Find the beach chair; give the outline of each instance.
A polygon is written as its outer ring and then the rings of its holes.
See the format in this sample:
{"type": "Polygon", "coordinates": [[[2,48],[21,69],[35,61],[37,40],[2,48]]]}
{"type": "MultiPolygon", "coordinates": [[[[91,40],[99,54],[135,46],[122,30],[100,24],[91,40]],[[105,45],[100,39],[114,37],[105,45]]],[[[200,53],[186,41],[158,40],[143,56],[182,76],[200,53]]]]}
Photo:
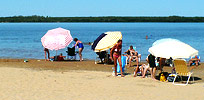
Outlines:
{"type": "Polygon", "coordinates": [[[68,47],[66,53],[67,51],[67,59],[72,60],[76,60],[77,51],[76,53],[75,51],[75,47],[69,48],[71,47],[68,47]]]}
{"type": "Polygon", "coordinates": [[[103,52],[96,52],[97,55],[95,59],[95,64],[102,63],[107,63],[105,61],[107,54],[107,52],[105,51],[101,51],[103,52]]]}
{"type": "MultiPolygon", "coordinates": [[[[181,59],[176,59],[175,61],[174,59],[174,64],[176,71],[175,77],[173,83],[175,85],[183,85],[183,86],[187,85],[191,77],[191,76],[193,73],[189,71],[186,63],[185,60],[181,59]],[[176,84],[175,82],[178,75],[180,76],[188,76],[188,78],[186,84],[176,84]]],[[[193,80],[194,82],[194,77],[193,80]]],[[[182,77],[181,78],[182,81],[182,77]]]]}

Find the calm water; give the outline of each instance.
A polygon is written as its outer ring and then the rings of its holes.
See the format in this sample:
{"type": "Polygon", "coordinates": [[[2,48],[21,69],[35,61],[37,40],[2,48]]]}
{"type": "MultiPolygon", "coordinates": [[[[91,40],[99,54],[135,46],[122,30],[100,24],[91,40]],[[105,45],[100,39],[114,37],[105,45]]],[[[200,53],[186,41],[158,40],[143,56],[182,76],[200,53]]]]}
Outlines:
{"type": "MultiPolygon", "coordinates": [[[[203,43],[204,39],[204,23],[0,23],[0,58],[29,58],[44,59],[44,53],[43,48],[41,44],[41,38],[47,31],[47,30],[55,28],[60,27],[70,30],[73,37],[77,37],[84,43],[92,42],[102,33],[108,31],[121,31],[123,35],[123,52],[128,49],[130,45],[136,46],[139,53],[142,54],[142,59],[144,60],[148,54],[148,49],[152,44],[156,40],[164,38],[173,38],[178,39],[190,45],[199,51],[199,55],[204,59],[204,47],[203,43]],[[148,34],[149,38],[147,41],[145,38],[148,34]]],[[[95,59],[96,54],[92,51],[90,45],[85,45],[85,48],[83,52],[83,57],[86,59],[95,59]]],[[[58,54],[62,53],[66,56],[66,49],[58,50],[58,54]]],[[[56,51],[50,51],[52,56],[56,55],[56,51]]]]}

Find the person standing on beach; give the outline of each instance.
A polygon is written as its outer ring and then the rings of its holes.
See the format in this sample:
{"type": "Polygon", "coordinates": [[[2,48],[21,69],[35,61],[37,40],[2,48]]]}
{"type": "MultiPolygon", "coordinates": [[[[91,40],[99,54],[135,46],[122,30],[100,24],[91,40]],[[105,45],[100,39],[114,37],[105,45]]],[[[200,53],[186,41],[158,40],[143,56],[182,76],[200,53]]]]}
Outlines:
{"type": "Polygon", "coordinates": [[[156,67],[155,60],[155,56],[151,54],[148,55],[148,60],[150,68],[151,78],[154,80],[156,80],[155,76],[156,72],[156,67]]]}
{"type": "Polygon", "coordinates": [[[50,54],[48,49],[46,48],[44,48],[45,57],[45,61],[49,60],[47,61],[49,61],[50,57],[50,54]],[[49,56],[47,56],[47,55],[48,55],[49,56]],[[48,57],[48,60],[47,58],[48,57]]]}
{"type": "Polygon", "coordinates": [[[120,66],[121,76],[122,77],[124,77],[122,70],[121,54],[122,44],[122,40],[118,40],[117,44],[114,45],[110,52],[110,57],[112,61],[114,61],[115,75],[116,77],[117,75],[117,59],[118,61],[120,66]]]}
{"type": "Polygon", "coordinates": [[[83,43],[79,40],[76,38],[74,38],[75,43],[76,42],[74,46],[75,48],[77,45],[79,49],[79,53],[80,61],[82,61],[82,52],[84,48],[83,43]]]}

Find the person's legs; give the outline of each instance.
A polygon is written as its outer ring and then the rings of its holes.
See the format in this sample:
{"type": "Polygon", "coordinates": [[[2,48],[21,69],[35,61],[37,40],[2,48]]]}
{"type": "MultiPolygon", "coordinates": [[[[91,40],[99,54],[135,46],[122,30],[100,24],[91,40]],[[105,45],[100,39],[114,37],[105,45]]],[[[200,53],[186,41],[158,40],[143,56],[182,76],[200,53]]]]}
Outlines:
{"type": "Polygon", "coordinates": [[[134,73],[135,73],[134,77],[138,76],[137,75],[138,69],[139,71],[139,66],[137,66],[134,73]]]}
{"type": "Polygon", "coordinates": [[[130,58],[130,57],[131,56],[127,55],[126,61],[126,65],[127,63],[130,58]]]}
{"type": "Polygon", "coordinates": [[[82,54],[83,48],[79,48],[79,53],[80,61],[82,61],[82,54]]]}
{"type": "Polygon", "coordinates": [[[155,75],[156,77],[156,67],[153,68],[153,72],[152,75],[153,73],[152,78],[154,80],[156,80],[155,75]]]}
{"type": "Polygon", "coordinates": [[[134,58],[136,59],[137,68],[139,64],[139,61],[138,57],[134,58]]]}
{"type": "Polygon", "coordinates": [[[147,70],[150,70],[149,66],[148,68],[145,68],[144,70],[144,74],[143,72],[142,78],[146,78],[145,77],[147,70]]]}
{"type": "Polygon", "coordinates": [[[141,73],[143,76],[145,65],[145,64],[144,64],[140,67],[141,73]]]}
{"type": "Polygon", "coordinates": [[[50,59],[50,55],[49,51],[47,51],[48,57],[48,59],[50,59]]]}
{"type": "MultiPolygon", "coordinates": [[[[121,55],[120,57],[119,55],[118,60],[119,64],[121,73],[121,77],[124,77],[122,67],[121,55]]],[[[117,66],[117,65],[116,64],[116,66],[117,66]]]]}
{"type": "Polygon", "coordinates": [[[117,61],[118,57],[114,56],[113,57],[114,63],[115,75],[116,77],[117,75],[117,61]]]}
{"type": "Polygon", "coordinates": [[[131,67],[131,62],[133,59],[134,58],[130,56],[129,61],[129,66],[127,67],[131,67]]]}
{"type": "Polygon", "coordinates": [[[47,61],[46,51],[44,51],[45,61],[47,61]]]}
{"type": "Polygon", "coordinates": [[[197,67],[199,63],[198,64],[198,60],[195,61],[196,67],[197,67]]]}
{"type": "Polygon", "coordinates": [[[189,60],[188,66],[189,65],[190,66],[192,62],[192,60],[189,60]]]}

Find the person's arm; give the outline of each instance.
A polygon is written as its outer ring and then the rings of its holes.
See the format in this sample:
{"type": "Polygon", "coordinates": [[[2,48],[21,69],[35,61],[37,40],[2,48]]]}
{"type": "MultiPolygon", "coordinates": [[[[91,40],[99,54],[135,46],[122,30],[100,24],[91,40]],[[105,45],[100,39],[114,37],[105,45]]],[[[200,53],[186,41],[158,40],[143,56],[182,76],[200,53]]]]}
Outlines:
{"type": "Polygon", "coordinates": [[[149,64],[148,58],[147,56],[146,60],[149,64]]]}
{"type": "Polygon", "coordinates": [[[77,41],[74,46],[75,48],[77,46],[78,42],[79,41],[77,41]]]}
{"type": "Polygon", "coordinates": [[[111,50],[110,53],[110,57],[112,61],[113,59],[113,50],[115,49],[115,45],[111,50]]]}
{"type": "Polygon", "coordinates": [[[128,53],[129,50],[128,50],[124,53],[128,53]]]}

